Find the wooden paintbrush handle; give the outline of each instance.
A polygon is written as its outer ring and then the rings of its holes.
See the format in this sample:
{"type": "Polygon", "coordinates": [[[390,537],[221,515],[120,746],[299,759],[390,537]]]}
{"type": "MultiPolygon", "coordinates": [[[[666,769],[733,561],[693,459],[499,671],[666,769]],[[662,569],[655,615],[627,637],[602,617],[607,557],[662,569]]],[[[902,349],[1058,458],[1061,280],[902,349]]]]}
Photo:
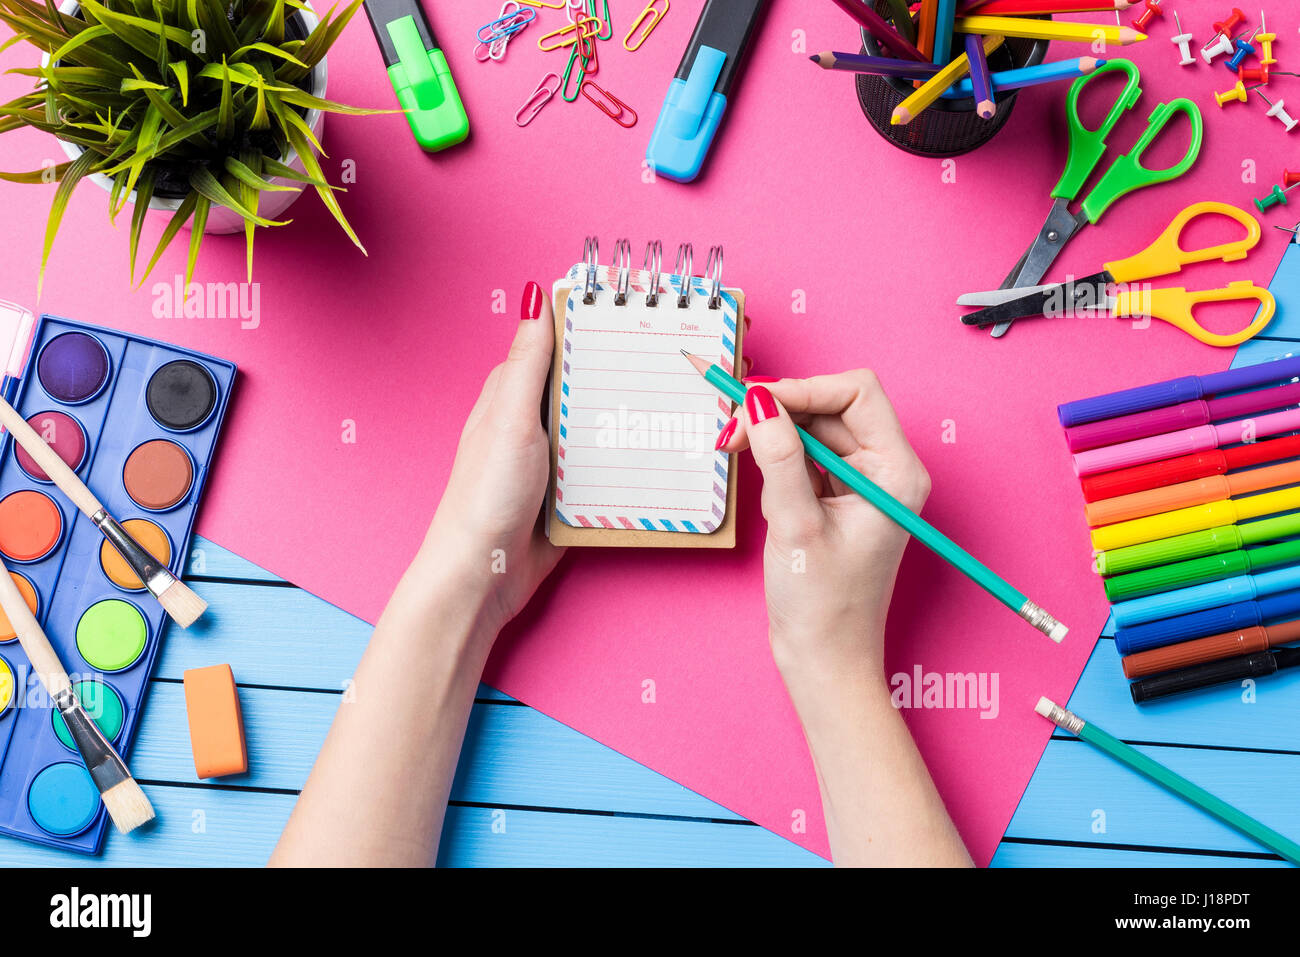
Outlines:
{"type": "Polygon", "coordinates": [[[0,397],[0,422],[13,436],[15,440],[45,472],[64,494],[88,517],[92,517],[103,508],[95,496],[75,473],[63,460],[6,400],[0,397]]]}
{"type": "Polygon", "coordinates": [[[61,662],[6,567],[0,562],[0,604],[8,618],[30,663],[39,676],[52,698],[71,688],[70,681],[61,662]]]}

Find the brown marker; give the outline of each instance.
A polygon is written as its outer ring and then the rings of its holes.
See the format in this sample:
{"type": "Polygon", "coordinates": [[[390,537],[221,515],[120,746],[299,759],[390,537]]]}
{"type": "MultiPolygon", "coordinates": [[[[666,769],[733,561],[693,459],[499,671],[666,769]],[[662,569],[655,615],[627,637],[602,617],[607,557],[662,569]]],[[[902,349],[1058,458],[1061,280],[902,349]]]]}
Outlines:
{"type": "Polygon", "coordinates": [[[1135,678],[1235,656],[1246,655],[1300,640],[1300,619],[1267,626],[1257,626],[1152,649],[1122,657],[1122,665],[1126,677],[1135,678]]]}

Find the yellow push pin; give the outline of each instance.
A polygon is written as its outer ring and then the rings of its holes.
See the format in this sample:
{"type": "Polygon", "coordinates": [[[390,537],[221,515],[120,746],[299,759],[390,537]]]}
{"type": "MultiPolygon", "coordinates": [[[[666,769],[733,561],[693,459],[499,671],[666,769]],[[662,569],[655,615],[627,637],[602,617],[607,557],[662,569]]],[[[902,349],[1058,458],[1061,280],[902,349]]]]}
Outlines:
{"type": "MultiPolygon", "coordinates": [[[[1276,38],[1276,34],[1268,32],[1259,32],[1256,37],[1261,44],[1260,63],[1264,68],[1277,62],[1272,55],[1272,45],[1276,38]]],[[[1261,10],[1261,16],[1260,31],[1267,31],[1263,10],[1261,10]]]]}
{"type": "Polygon", "coordinates": [[[1217,104],[1221,109],[1227,103],[1233,101],[1238,101],[1245,102],[1247,99],[1247,91],[1243,81],[1240,80],[1230,89],[1221,93],[1215,93],[1214,97],[1217,104]]]}

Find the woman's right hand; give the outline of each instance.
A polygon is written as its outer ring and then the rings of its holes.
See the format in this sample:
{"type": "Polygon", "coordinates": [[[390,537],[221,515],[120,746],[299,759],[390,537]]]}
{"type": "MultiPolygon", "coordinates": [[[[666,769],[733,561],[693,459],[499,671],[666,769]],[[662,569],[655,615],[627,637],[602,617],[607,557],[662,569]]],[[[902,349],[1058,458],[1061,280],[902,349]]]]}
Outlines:
{"type": "Polygon", "coordinates": [[[909,534],[867,501],[808,460],[795,428],[796,422],[913,511],[920,511],[931,488],[928,474],[911,447],[876,376],[866,369],[804,379],[749,378],[746,402],[723,432],[722,448],[732,452],[749,447],[763,474],[762,511],[768,523],[764,567],[770,638],[775,659],[787,681],[806,670],[819,675],[855,675],[883,683],[883,631],[896,573],[909,534]]]}

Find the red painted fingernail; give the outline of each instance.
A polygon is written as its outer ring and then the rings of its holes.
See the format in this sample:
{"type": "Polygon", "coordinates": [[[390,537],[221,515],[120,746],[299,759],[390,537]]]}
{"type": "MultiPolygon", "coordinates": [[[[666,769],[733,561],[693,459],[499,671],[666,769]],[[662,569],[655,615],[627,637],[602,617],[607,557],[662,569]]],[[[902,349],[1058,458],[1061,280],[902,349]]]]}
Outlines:
{"type": "Polygon", "coordinates": [[[756,424],[778,416],[779,414],[777,405],[770,392],[763,385],[755,385],[747,390],[745,401],[746,410],[751,423],[756,424]]]}
{"type": "Polygon", "coordinates": [[[541,315],[543,303],[543,291],[538,283],[530,281],[525,288],[521,304],[521,320],[535,320],[541,315]]]}
{"type": "Polygon", "coordinates": [[[748,376],[742,379],[742,382],[748,385],[750,384],[773,383],[781,381],[780,377],[761,375],[755,376],[748,376]]]}
{"type": "Polygon", "coordinates": [[[715,450],[720,450],[726,444],[736,431],[738,423],[736,418],[732,417],[726,424],[721,431],[715,444],[715,450]]]}

